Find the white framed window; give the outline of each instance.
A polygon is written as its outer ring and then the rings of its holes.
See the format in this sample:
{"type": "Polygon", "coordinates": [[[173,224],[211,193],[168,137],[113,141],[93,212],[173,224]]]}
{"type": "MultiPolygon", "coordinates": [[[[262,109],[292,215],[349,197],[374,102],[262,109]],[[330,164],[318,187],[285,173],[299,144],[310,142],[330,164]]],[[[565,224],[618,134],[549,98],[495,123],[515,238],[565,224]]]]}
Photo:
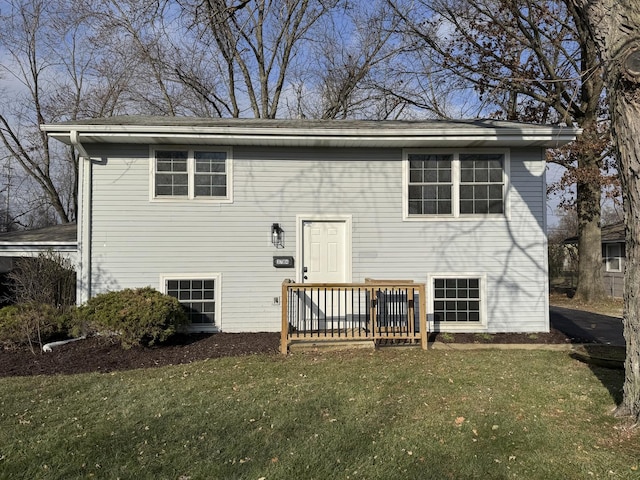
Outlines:
{"type": "Polygon", "coordinates": [[[482,330],[486,329],[486,311],[485,276],[472,274],[433,274],[429,279],[432,301],[429,306],[428,311],[431,327],[436,331],[448,331],[463,330],[467,331],[482,330]]]}
{"type": "Polygon", "coordinates": [[[204,200],[220,202],[232,202],[232,184],[233,186],[231,148],[210,147],[194,148],[168,146],[152,148],[150,173],[151,181],[151,200],[204,200]]]}
{"type": "Polygon", "coordinates": [[[404,150],[403,179],[403,211],[405,220],[420,220],[453,218],[457,219],[487,217],[506,217],[507,213],[509,151],[504,149],[487,151],[417,150],[404,150]]]}
{"type": "Polygon", "coordinates": [[[185,308],[190,321],[189,329],[195,331],[218,331],[220,327],[220,306],[221,274],[189,274],[175,275],[162,275],[160,279],[161,291],[177,299],[185,308]]]}
{"type": "Polygon", "coordinates": [[[620,243],[605,244],[605,250],[606,258],[605,267],[607,272],[622,272],[622,247],[620,243]]]}

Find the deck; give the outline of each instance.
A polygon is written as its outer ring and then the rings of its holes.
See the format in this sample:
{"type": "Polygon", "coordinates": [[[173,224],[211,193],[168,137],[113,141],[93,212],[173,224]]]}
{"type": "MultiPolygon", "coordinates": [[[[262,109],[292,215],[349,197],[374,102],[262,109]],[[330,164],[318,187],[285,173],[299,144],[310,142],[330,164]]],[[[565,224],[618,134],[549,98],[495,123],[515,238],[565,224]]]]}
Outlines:
{"type": "Polygon", "coordinates": [[[340,341],[369,340],[377,343],[381,341],[399,340],[419,342],[423,349],[427,348],[426,300],[425,285],[402,280],[368,280],[364,283],[323,283],[319,284],[282,282],[282,310],[281,353],[286,354],[291,343],[298,341],[340,341]]]}

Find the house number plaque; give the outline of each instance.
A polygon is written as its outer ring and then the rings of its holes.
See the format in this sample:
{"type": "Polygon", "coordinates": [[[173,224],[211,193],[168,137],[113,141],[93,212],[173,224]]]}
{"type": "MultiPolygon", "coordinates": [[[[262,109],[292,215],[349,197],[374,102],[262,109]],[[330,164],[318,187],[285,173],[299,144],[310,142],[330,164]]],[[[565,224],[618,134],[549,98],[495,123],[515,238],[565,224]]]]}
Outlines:
{"type": "Polygon", "coordinates": [[[293,268],[294,266],[294,260],[293,256],[274,256],[273,259],[273,266],[276,268],[293,268]]]}

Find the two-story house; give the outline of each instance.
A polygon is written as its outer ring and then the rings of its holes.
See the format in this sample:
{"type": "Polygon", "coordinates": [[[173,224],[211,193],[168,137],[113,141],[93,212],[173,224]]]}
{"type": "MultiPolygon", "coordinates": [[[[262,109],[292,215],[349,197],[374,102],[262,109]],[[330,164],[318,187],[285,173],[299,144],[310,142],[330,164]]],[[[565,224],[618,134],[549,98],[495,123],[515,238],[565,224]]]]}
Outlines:
{"type": "Polygon", "coordinates": [[[546,226],[545,149],[574,141],[579,129],[492,121],[333,121],[118,117],[42,126],[49,136],[75,147],[80,155],[78,238],[79,278],[78,297],[81,301],[104,291],[149,285],[175,296],[192,310],[195,330],[236,332],[280,330],[280,286],[287,277],[297,282],[363,282],[366,278],[410,280],[426,284],[429,330],[477,332],[536,332],[549,330],[546,226]]]}

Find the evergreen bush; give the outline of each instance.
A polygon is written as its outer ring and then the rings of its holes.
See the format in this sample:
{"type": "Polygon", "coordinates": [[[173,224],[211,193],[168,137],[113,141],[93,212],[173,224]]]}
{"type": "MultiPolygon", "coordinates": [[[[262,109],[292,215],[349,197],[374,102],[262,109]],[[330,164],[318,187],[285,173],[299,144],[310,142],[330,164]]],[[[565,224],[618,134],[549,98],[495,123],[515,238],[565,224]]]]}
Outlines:
{"type": "Polygon", "coordinates": [[[76,312],[77,322],[86,333],[97,332],[104,333],[114,333],[118,335],[124,348],[128,348],[134,345],[144,345],[149,346],[166,341],[182,327],[188,323],[187,315],[179,301],[173,297],[161,293],[150,287],[127,289],[100,294],[92,298],[84,305],[78,308],[76,312]]]}

